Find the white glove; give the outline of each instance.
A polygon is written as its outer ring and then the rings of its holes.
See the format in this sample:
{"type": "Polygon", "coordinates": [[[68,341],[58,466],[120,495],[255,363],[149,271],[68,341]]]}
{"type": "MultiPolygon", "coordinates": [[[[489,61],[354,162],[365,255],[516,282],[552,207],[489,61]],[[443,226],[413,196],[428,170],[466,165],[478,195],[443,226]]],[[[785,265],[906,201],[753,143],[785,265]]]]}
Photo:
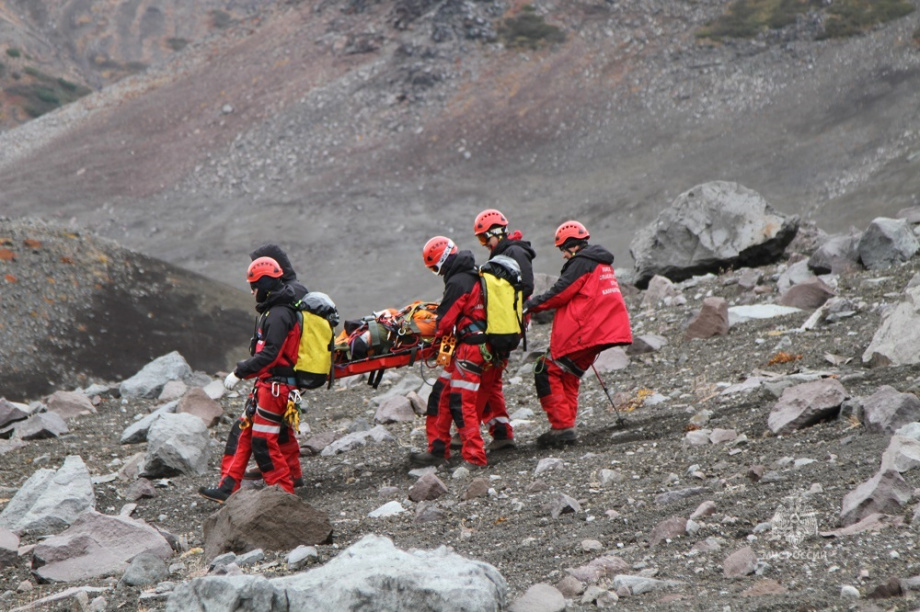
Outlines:
{"type": "Polygon", "coordinates": [[[239,383],[240,380],[241,379],[231,372],[224,380],[224,385],[226,389],[231,390],[239,383]]]}

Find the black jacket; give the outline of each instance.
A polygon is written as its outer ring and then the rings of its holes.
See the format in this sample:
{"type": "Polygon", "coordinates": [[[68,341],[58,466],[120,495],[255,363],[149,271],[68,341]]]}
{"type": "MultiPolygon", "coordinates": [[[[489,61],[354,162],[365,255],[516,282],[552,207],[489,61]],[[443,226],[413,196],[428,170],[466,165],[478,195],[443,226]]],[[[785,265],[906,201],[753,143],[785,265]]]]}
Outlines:
{"type": "Polygon", "coordinates": [[[256,309],[260,314],[256,319],[254,335],[251,341],[250,350],[251,357],[237,363],[234,372],[240,379],[261,373],[271,366],[275,365],[289,335],[297,323],[297,315],[292,306],[296,301],[294,288],[289,285],[283,285],[280,291],[271,292],[265,301],[256,304],[256,309]]]}
{"type": "Polygon", "coordinates": [[[524,300],[528,299],[532,294],[534,289],[534,277],[532,260],[537,256],[529,241],[510,239],[504,236],[491,252],[491,256],[504,255],[510,257],[516,261],[520,267],[523,287],[523,296],[524,300]]]}

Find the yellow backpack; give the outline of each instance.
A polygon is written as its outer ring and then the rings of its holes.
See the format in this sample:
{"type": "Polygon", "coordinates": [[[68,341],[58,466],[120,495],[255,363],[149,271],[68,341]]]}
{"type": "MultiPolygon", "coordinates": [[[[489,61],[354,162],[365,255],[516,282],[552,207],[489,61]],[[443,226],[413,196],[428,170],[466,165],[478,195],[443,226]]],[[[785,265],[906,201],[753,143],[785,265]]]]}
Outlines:
{"type": "Polygon", "coordinates": [[[298,358],[294,368],[295,377],[299,387],[308,389],[320,387],[328,381],[332,383],[332,358],[334,347],[334,328],[338,323],[339,317],[335,304],[328,295],[320,292],[309,292],[294,305],[301,328],[301,337],[298,352],[298,358]]]}
{"type": "Polygon", "coordinates": [[[520,268],[515,260],[505,255],[497,255],[481,266],[479,270],[486,320],[486,336],[493,352],[504,356],[515,350],[524,338],[525,345],[523,321],[523,286],[520,268]]]}

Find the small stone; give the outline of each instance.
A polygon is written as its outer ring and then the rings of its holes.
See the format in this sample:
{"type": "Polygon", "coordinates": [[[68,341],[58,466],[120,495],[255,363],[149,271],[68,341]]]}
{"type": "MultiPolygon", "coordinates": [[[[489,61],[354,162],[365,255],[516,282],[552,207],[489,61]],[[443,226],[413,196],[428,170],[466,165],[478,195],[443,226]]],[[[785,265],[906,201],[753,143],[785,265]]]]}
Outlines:
{"type": "Polygon", "coordinates": [[[859,599],[861,595],[859,591],[856,587],[849,585],[845,585],[841,587],[840,595],[842,598],[853,599],[859,599]]]}

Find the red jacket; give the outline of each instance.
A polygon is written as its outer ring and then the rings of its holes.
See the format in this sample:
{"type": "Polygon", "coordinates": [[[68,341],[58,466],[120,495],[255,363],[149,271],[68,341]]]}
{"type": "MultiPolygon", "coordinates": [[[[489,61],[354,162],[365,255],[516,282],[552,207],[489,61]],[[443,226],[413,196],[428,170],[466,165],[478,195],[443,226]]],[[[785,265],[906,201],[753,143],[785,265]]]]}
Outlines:
{"type": "Polygon", "coordinates": [[[454,334],[456,328],[456,338],[461,342],[474,343],[484,342],[485,316],[478,272],[472,253],[466,249],[451,257],[445,265],[444,280],[445,287],[443,297],[437,310],[438,315],[436,336],[440,338],[454,334]]]}
{"type": "Polygon", "coordinates": [[[631,344],[632,338],[628,313],[612,265],[614,256],[601,246],[589,245],[566,262],[562,269],[561,276],[549,291],[527,301],[526,308],[532,313],[556,308],[549,349],[553,358],[558,358],[586,348],[631,344]]]}

